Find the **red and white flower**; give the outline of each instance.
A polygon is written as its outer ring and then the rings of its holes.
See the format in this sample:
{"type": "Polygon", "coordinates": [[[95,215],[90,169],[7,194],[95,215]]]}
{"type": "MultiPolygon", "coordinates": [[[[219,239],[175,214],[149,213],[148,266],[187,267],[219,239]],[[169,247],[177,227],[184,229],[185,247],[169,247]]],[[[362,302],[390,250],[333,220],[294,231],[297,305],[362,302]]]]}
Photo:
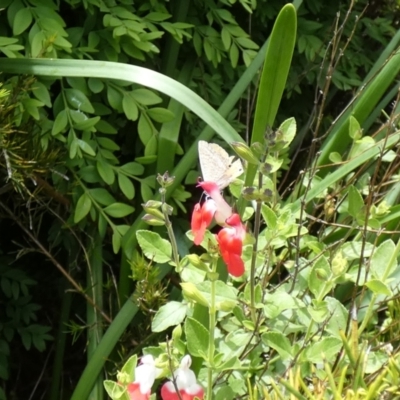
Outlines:
{"type": "Polygon", "coordinates": [[[238,214],[233,213],[232,209],[223,197],[218,186],[215,182],[199,182],[199,186],[206,192],[209,197],[202,205],[196,204],[192,215],[191,228],[194,235],[194,244],[199,245],[203,240],[206,229],[211,223],[213,216],[216,222],[224,227],[216,236],[220,249],[223,260],[227,264],[228,272],[232,275],[238,277],[244,274],[244,263],[241,257],[242,253],[243,241],[245,237],[245,229],[238,214]]]}
{"type": "Polygon", "coordinates": [[[204,398],[204,391],[202,387],[197,383],[196,377],[194,373],[190,368],[191,362],[191,358],[189,355],[185,355],[181,361],[180,366],[174,373],[174,378],[175,384],[171,381],[167,382],[162,386],[161,391],[161,396],[163,400],[179,400],[179,396],[182,400],[191,400],[198,398],[201,400],[204,398]],[[177,393],[176,388],[179,392],[179,395],[177,393]]]}
{"type": "Polygon", "coordinates": [[[235,213],[233,214],[225,221],[228,226],[222,229],[217,235],[217,241],[219,245],[222,257],[227,266],[228,272],[235,277],[240,277],[245,273],[244,263],[241,257],[242,254],[243,242],[246,232],[239,215],[235,213]]]}
{"type": "Polygon", "coordinates": [[[135,379],[133,383],[128,384],[127,389],[128,394],[130,400],[149,400],[151,393],[151,389],[158,373],[153,356],[149,355],[146,355],[141,358],[140,363],[135,369],[135,379]]]}

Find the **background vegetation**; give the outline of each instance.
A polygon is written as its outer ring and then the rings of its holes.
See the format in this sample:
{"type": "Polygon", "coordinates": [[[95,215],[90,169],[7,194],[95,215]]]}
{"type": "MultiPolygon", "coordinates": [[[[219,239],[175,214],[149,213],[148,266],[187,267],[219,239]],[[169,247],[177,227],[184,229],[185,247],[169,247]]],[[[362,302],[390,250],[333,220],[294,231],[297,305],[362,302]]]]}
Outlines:
{"type": "MultiPolygon", "coordinates": [[[[180,299],[177,276],[170,267],[157,268],[142,256],[137,246],[135,232],[143,225],[141,204],[157,197],[156,173],[172,172],[177,178],[167,195],[175,213],[171,217],[181,256],[189,254],[191,244],[184,234],[189,228],[189,214],[200,193],[193,187],[199,174],[193,144],[200,134],[209,139],[213,134],[196,115],[159,91],[123,80],[70,76],[54,77],[19,75],[8,72],[1,75],[0,112],[0,237],[0,360],[1,398],[70,398],[74,395],[85,367],[96,356],[101,339],[113,320],[118,345],[111,345],[105,370],[111,375],[130,354],[165,340],[165,335],[150,332],[154,313],[169,300],[180,299]]],[[[339,254],[334,243],[356,240],[369,257],[367,242],[377,247],[385,240],[375,233],[384,226],[396,232],[398,220],[397,209],[378,209],[388,187],[387,207],[395,205],[398,197],[396,184],[397,162],[392,152],[376,161],[373,143],[396,132],[397,58],[386,61],[398,43],[398,5],[391,1],[367,5],[365,1],[333,3],[312,0],[298,3],[296,45],[284,95],[273,128],[292,116],[297,122],[297,134],[290,148],[280,155],[284,167],[276,181],[282,201],[299,206],[302,194],[315,209],[301,209],[310,213],[308,249],[295,249],[290,232],[284,237],[286,253],[275,242],[270,251],[277,255],[268,275],[276,290],[292,272],[286,263],[331,248],[329,263],[339,254]],[[315,167],[351,159],[371,146],[372,151],[363,163],[347,164],[347,169],[325,168],[317,177],[315,167]],[[310,172],[302,185],[294,185],[299,170],[308,168],[310,172]],[[376,230],[367,238],[367,228],[359,238],[353,224],[376,230]],[[340,171],[328,182],[322,180],[329,170],[340,171]],[[359,142],[362,126],[366,140],[359,142]]],[[[0,51],[4,58],[47,58],[110,61],[150,68],[179,81],[220,111],[241,137],[250,143],[259,74],[252,73],[250,86],[241,83],[261,52],[283,3],[279,1],[135,1],[94,1],[4,0],[0,14],[0,51]]],[[[360,328],[359,341],[366,340],[359,354],[350,353],[356,360],[370,345],[378,348],[376,367],[365,370],[370,374],[379,374],[392,361],[388,387],[396,385],[396,363],[384,356],[386,345],[395,342],[390,354],[396,355],[398,302],[394,288],[377,271],[368,293],[356,273],[361,274],[360,254],[346,255],[350,277],[334,276],[326,291],[315,287],[303,288],[321,301],[328,292],[349,309],[357,295],[361,304],[380,304],[358,318],[368,317],[360,328]]],[[[300,373],[294,369],[290,390],[304,390],[300,373]]],[[[366,388],[376,375],[355,382],[353,389],[366,388]]],[[[103,387],[98,384],[92,398],[101,398],[103,387]]],[[[284,359],[269,337],[265,342],[284,359]]],[[[265,312],[273,320],[277,310],[265,312]]],[[[153,230],[165,236],[164,227],[153,230]]],[[[294,334],[290,343],[300,340],[294,334]]],[[[358,372],[355,360],[351,367],[358,372]]]]}

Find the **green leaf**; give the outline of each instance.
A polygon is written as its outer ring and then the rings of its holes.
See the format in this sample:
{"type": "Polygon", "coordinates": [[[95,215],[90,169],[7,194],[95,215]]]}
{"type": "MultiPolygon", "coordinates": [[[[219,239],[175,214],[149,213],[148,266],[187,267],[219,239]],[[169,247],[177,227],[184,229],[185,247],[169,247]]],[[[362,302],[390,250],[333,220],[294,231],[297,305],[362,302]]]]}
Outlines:
{"type": "Polygon", "coordinates": [[[161,332],[172,326],[178,325],[183,322],[186,315],[187,305],[180,302],[175,301],[171,301],[166,304],[160,307],[153,319],[152,324],[152,332],[161,332]]]}
{"type": "Polygon", "coordinates": [[[117,254],[120,248],[121,244],[121,236],[119,232],[115,229],[113,232],[112,239],[112,245],[114,254],[117,254]]]}
{"type": "Polygon", "coordinates": [[[115,175],[112,166],[108,163],[102,159],[101,159],[97,161],[96,166],[100,176],[104,181],[106,183],[109,185],[113,184],[113,183],[115,179],[115,175]]]}
{"type": "Polygon", "coordinates": [[[136,121],[138,118],[139,114],[139,110],[137,105],[135,101],[130,93],[124,93],[122,104],[123,109],[126,116],[129,120],[136,121]]]}
{"type": "Polygon", "coordinates": [[[364,202],[361,195],[357,189],[352,185],[349,187],[348,196],[348,200],[349,204],[348,209],[350,215],[354,218],[355,218],[360,215],[360,213],[362,210],[364,206],[364,202]]]}
{"type": "Polygon", "coordinates": [[[107,225],[107,220],[103,217],[104,216],[100,213],[98,217],[98,232],[101,238],[104,238],[106,233],[107,225]]]}
{"type": "Polygon", "coordinates": [[[331,272],[330,266],[325,256],[320,256],[317,260],[313,265],[310,273],[308,279],[308,285],[310,290],[315,296],[318,300],[322,300],[322,299],[331,289],[334,283],[330,280],[331,272]]]}
{"type": "Polygon", "coordinates": [[[92,147],[85,141],[80,139],[78,139],[78,144],[82,151],[83,151],[87,154],[91,156],[95,156],[96,154],[92,147]]]}
{"type": "Polygon", "coordinates": [[[67,126],[68,122],[67,110],[63,109],[57,116],[54,122],[52,129],[52,135],[55,136],[65,130],[67,126]]]}
{"type": "MultiPolygon", "coordinates": [[[[267,127],[273,127],[278,108],[285,88],[293,53],[296,40],[296,32],[297,28],[296,11],[295,7],[291,4],[286,4],[281,10],[276,20],[270,37],[258,91],[254,121],[251,139],[251,144],[258,142],[263,144],[264,136],[267,127]]],[[[252,186],[257,170],[257,166],[253,165],[249,165],[247,171],[245,181],[245,186],[252,186]]],[[[239,201],[239,210],[244,209],[244,200],[239,201]]]]}
{"type": "Polygon", "coordinates": [[[136,162],[130,162],[120,167],[120,171],[127,175],[134,176],[138,176],[143,174],[144,170],[144,166],[136,162]]]}
{"type": "Polygon", "coordinates": [[[126,361],[121,370],[121,372],[126,373],[131,379],[131,381],[134,381],[135,377],[135,369],[137,365],[137,356],[136,354],[132,356],[126,361]]]}
{"type": "Polygon", "coordinates": [[[134,199],[135,191],[133,184],[129,178],[121,173],[118,173],[118,184],[123,194],[130,200],[134,199]]]}
{"type": "Polygon", "coordinates": [[[120,92],[110,85],[107,85],[107,98],[109,103],[112,108],[118,111],[122,110],[122,102],[123,96],[120,92]]]}
{"type": "Polygon", "coordinates": [[[393,294],[389,287],[383,282],[380,280],[376,279],[372,279],[365,283],[365,284],[370,290],[376,294],[381,294],[387,296],[392,296],[393,294]]]}
{"type": "Polygon", "coordinates": [[[277,351],[283,361],[293,358],[292,352],[292,348],[288,338],[279,332],[267,332],[262,335],[262,339],[265,344],[277,351]]]}
{"type": "Polygon", "coordinates": [[[162,98],[154,93],[153,91],[146,89],[142,88],[144,89],[137,89],[131,92],[131,94],[133,97],[137,102],[147,106],[157,104],[162,102],[162,98]]]}
{"type": "Polygon", "coordinates": [[[305,356],[309,362],[315,363],[332,362],[342,348],[343,344],[341,340],[337,338],[327,337],[315,343],[311,344],[311,346],[305,350],[305,356]]]}
{"type": "Polygon", "coordinates": [[[115,141],[105,137],[98,137],[97,140],[99,144],[100,144],[102,148],[107,149],[111,151],[116,151],[120,150],[119,144],[118,146],[115,142],[115,141]]]}
{"type": "Polygon", "coordinates": [[[37,81],[34,83],[33,90],[33,95],[40,101],[48,107],[52,107],[50,106],[52,105],[49,92],[45,85],[41,82],[37,81]]]}
{"type": "Polygon", "coordinates": [[[349,136],[354,140],[358,140],[362,137],[362,133],[360,125],[356,118],[353,117],[355,116],[350,116],[349,121],[349,136]]]}
{"type": "Polygon", "coordinates": [[[89,212],[92,205],[92,202],[90,198],[86,192],[81,195],[81,196],[78,201],[75,208],[74,221],[76,223],[77,223],[83,219],[89,212]]]}
{"type": "Polygon", "coordinates": [[[44,104],[38,100],[30,98],[26,99],[21,102],[24,108],[34,119],[39,120],[40,118],[39,108],[44,106],[44,104]]]}
{"type": "Polygon", "coordinates": [[[107,393],[111,398],[113,400],[117,400],[121,398],[125,391],[125,387],[120,385],[116,382],[109,380],[105,380],[103,383],[105,389],[107,393]]]}
{"type": "Polygon", "coordinates": [[[131,206],[127,205],[123,203],[113,203],[102,210],[110,216],[116,218],[121,218],[126,216],[134,212],[134,208],[131,206]]]}
{"type": "Polygon", "coordinates": [[[144,145],[146,145],[153,135],[153,128],[145,112],[142,112],[140,118],[139,117],[138,129],[138,133],[141,140],[144,145]]]}
{"type": "Polygon", "coordinates": [[[99,79],[93,78],[89,78],[88,81],[88,85],[90,89],[93,93],[100,93],[104,88],[104,83],[99,79]]]}
{"type": "Polygon", "coordinates": [[[160,263],[165,263],[171,261],[172,249],[171,244],[166,240],[161,238],[159,234],[152,232],[144,230],[140,230],[136,232],[136,236],[139,244],[145,256],[149,259],[155,262],[160,263]]]}
{"type": "Polygon", "coordinates": [[[148,202],[146,201],[151,200],[154,198],[154,195],[151,188],[146,184],[142,182],[141,185],[141,195],[144,202],[148,202]]]}
{"type": "Polygon", "coordinates": [[[13,30],[13,35],[16,36],[20,35],[22,33],[29,27],[32,22],[32,14],[29,8],[21,8],[16,14],[13,21],[12,20],[13,30]]]}
{"type": "Polygon", "coordinates": [[[231,46],[231,36],[228,30],[224,27],[223,26],[221,33],[221,37],[225,50],[229,50],[230,46],[231,46]]]}
{"type": "Polygon", "coordinates": [[[89,113],[94,113],[94,109],[89,100],[82,91],[76,89],[70,88],[66,89],[63,89],[66,97],[69,104],[77,110],[89,113]]]}
{"type": "Polygon", "coordinates": [[[105,134],[116,134],[117,132],[117,130],[109,123],[105,121],[101,120],[100,120],[95,126],[98,131],[105,134]]]}
{"type": "Polygon", "coordinates": [[[175,116],[170,110],[163,108],[159,107],[155,107],[150,109],[149,110],[148,108],[147,113],[150,117],[152,119],[157,122],[162,123],[168,122],[173,120],[175,116]]]}
{"type": "Polygon", "coordinates": [[[203,325],[193,318],[187,317],[185,324],[185,331],[187,342],[188,351],[192,356],[197,357],[201,357],[207,361],[208,347],[209,337],[209,333],[207,329],[203,325]]]}
{"type": "Polygon", "coordinates": [[[396,253],[395,255],[396,247],[393,241],[389,239],[379,245],[379,246],[374,252],[370,260],[370,269],[373,278],[384,281],[392,274],[397,266],[397,262],[393,262],[393,259],[395,259],[396,253]]]}
{"type": "Polygon", "coordinates": [[[88,190],[90,194],[94,199],[95,201],[104,206],[108,206],[116,202],[115,198],[105,189],[103,188],[96,188],[88,190]]]}
{"type": "Polygon", "coordinates": [[[40,31],[36,33],[31,40],[31,56],[34,57],[34,58],[39,56],[39,55],[43,50],[43,44],[44,40],[46,40],[44,33],[41,31],[40,31]]]}
{"type": "MultiPolygon", "coordinates": [[[[231,286],[228,285],[224,282],[218,280],[214,282],[216,292],[215,301],[216,309],[226,311],[231,311],[237,304],[237,290],[231,286]]],[[[206,281],[196,285],[202,296],[207,300],[208,304],[211,304],[211,281],[206,281]]]]}

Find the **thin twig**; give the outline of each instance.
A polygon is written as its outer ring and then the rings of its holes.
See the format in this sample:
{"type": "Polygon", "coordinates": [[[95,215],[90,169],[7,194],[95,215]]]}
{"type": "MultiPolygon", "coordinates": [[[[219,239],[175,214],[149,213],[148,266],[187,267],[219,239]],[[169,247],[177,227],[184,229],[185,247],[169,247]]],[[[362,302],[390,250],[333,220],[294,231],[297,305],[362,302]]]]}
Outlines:
{"type": "Polygon", "coordinates": [[[78,284],[64,268],[41,243],[22,223],[8,207],[0,201],[0,206],[20,227],[29,237],[37,246],[41,251],[56,267],[66,278],[71,284],[92,306],[96,308],[107,322],[111,324],[112,319],[102,310],[97,306],[91,297],[87,295],[84,291],[78,284]]]}

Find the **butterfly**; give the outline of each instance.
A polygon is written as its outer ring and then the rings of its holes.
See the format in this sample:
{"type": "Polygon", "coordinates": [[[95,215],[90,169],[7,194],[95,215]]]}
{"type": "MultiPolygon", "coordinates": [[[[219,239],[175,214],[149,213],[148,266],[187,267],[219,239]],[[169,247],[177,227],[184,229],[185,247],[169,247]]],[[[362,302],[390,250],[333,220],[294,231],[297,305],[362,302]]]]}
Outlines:
{"type": "Polygon", "coordinates": [[[230,155],[221,147],[217,144],[204,141],[198,141],[198,147],[199,157],[203,180],[209,182],[215,182],[221,190],[225,188],[243,173],[243,167],[240,159],[233,161],[235,157],[230,155]]]}

